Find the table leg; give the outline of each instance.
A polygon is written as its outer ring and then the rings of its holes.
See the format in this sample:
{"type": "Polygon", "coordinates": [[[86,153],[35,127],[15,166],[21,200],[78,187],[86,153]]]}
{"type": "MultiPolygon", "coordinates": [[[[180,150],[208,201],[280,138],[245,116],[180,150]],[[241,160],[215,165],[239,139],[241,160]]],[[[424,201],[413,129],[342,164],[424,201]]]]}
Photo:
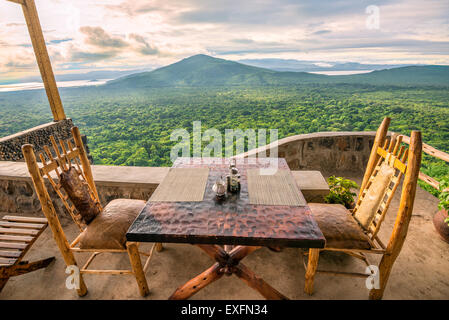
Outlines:
{"type": "Polygon", "coordinates": [[[305,276],[305,285],[304,290],[307,294],[312,295],[313,291],[313,287],[314,279],[316,272],[320,253],[320,249],[314,249],[310,248],[309,251],[307,268],[305,276]]]}
{"type": "Polygon", "coordinates": [[[220,271],[221,267],[219,263],[215,263],[215,264],[201,274],[190,280],[182,286],[180,287],[170,296],[169,300],[178,300],[187,299],[209,284],[221,278],[224,274],[220,271]]]}
{"type": "Polygon", "coordinates": [[[228,252],[223,248],[217,245],[196,245],[217,262],[207,270],[189,281],[179,288],[171,295],[170,299],[174,300],[181,299],[187,299],[211,283],[219,279],[225,274],[229,275],[234,274],[245,282],[249,286],[257,291],[267,299],[288,299],[258,276],[250,269],[240,262],[244,258],[249,254],[261,247],[255,246],[237,246],[228,252]]]}
{"type": "Polygon", "coordinates": [[[249,286],[257,291],[265,298],[269,300],[288,300],[288,298],[272,287],[266,282],[261,278],[257,276],[254,272],[241,263],[234,268],[234,274],[242,280],[249,286]]]}

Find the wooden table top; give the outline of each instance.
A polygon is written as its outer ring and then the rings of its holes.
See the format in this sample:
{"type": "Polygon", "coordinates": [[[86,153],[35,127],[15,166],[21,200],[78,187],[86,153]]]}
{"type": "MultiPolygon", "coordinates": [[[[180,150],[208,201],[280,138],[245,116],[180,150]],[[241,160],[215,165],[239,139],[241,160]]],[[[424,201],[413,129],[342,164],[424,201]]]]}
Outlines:
{"type": "MultiPolygon", "coordinates": [[[[229,170],[229,160],[216,158],[178,158],[172,166],[182,168],[209,167],[209,174],[203,201],[199,202],[148,202],[142,211],[130,227],[126,235],[128,241],[145,242],[238,245],[255,246],[271,246],[317,248],[323,248],[325,244],[325,238],[312,216],[308,206],[254,205],[249,203],[246,170],[252,168],[267,168],[270,164],[269,159],[239,159],[236,166],[239,170],[241,177],[241,191],[237,194],[228,194],[226,200],[220,201],[216,199],[212,187],[219,176],[225,177],[229,170]]],[[[278,158],[278,170],[290,170],[284,158],[278,158]]]]}

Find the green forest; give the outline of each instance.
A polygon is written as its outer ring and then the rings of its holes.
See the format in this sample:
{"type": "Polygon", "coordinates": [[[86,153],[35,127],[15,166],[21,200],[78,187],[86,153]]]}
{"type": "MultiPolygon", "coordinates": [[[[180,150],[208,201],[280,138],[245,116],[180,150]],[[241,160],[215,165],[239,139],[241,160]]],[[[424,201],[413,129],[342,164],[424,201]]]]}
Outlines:
{"type": "MultiPolygon", "coordinates": [[[[289,85],[231,85],[209,86],[148,87],[139,88],[119,87],[112,85],[78,88],[64,88],[60,90],[66,113],[87,137],[90,150],[95,164],[137,166],[170,166],[170,149],[176,142],[169,141],[173,129],[184,128],[191,132],[193,121],[201,121],[203,130],[214,127],[224,134],[224,129],[278,129],[279,138],[299,134],[323,131],[355,131],[376,130],[383,118],[389,115],[392,119],[390,130],[409,135],[411,130],[422,130],[424,142],[444,151],[449,152],[449,91],[447,86],[370,84],[344,83],[309,83],[289,85]]],[[[44,90],[33,90],[16,92],[0,93],[0,137],[12,134],[53,120],[44,90]]],[[[448,164],[425,157],[422,170],[438,179],[449,175],[448,164]]]]}

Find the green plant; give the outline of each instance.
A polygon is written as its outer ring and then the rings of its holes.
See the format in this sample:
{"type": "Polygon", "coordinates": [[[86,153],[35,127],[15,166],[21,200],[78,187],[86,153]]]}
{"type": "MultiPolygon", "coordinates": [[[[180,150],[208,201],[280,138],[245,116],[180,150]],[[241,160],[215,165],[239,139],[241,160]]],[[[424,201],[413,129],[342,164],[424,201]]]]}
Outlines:
{"type": "Polygon", "coordinates": [[[325,202],[328,203],[343,204],[346,208],[350,208],[354,202],[354,196],[357,196],[351,189],[358,189],[359,187],[356,182],[351,180],[340,177],[330,176],[327,180],[330,188],[330,192],[325,198],[325,202]]]}
{"type": "MultiPolygon", "coordinates": [[[[438,197],[440,201],[438,207],[441,211],[443,209],[449,212],[449,179],[445,178],[443,178],[443,179],[439,181],[439,192],[438,197]]],[[[445,220],[445,222],[449,224],[449,214],[448,216],[445,220]]]]}

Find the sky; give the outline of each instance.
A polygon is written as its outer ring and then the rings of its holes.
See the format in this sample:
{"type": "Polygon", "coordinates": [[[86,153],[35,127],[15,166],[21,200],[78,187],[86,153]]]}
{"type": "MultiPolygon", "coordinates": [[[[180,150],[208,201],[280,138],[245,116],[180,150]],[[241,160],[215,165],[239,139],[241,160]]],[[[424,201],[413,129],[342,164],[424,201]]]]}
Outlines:
{"type": "MultiPolygon", "coordinates": [[[[169,64],[189,56],[202,53],[229,60],[272,58],[330,62],[328,61],[391,64],[449,64],[449,0],[324,0],[320,1],[278,0],[209,0],[76,0],[35,0],[51,60],[56,74],[77,73],[100,70],[122,70],[149,69],[169,64]]],[[[39,75],[38,69],[20,5],[4,0],[0,0],[0,81],[39,75]]]]}

